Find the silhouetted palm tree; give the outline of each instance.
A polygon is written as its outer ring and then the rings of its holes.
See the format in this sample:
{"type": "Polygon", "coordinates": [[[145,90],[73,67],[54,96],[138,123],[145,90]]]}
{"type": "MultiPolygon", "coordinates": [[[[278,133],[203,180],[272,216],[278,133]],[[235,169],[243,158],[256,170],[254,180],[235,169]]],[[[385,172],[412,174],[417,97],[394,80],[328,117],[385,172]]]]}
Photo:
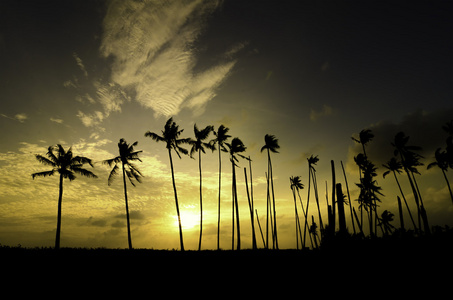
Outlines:
{"type": "Polygon", "coordinates": [[[293,194],[295,209],[296,232],[296,249],[299,249],[299,237],[302,245],[302,248],[304,248],[301,229],[299,216],[297,208],[296,194],[296,190],[299,191],[299,189],[303,189],[305,187],[304,186],[301,182],[300,176],[291,176],[290,179],[290,186],[293,194]]]}
{"type": "Polygon", "coordinates": [[[431,163],[427,166],[427,170],[433,167],[434,166],[438,166],[441,170],[446,181],[450,194],[453,204],[453,195],[448,178],[446,174],[447,171],[449,166],[447,152],[445,151],[441,151],[440,147],[435,152],[435,161],[431,163]]]}
{"type": "Polygon", "coordinates": [[[369,142],[374,138],[374,135],[370,129],[366,129],[368,130],[361,130],[359,134],[359,139],[357,139],[353,137],[352,138],[354,141],[362,145],[363,153],[365,156],[366,158],[367,156],[365,148],[365,145],[369,142]]]}
{"type": "Polygon", "coordinates": [[[395,229],[395,227],[389,223],[393,221],[394,214],[388,211],[389,210],[384,210],[379,221],[379,226],[383,227],[383,229],[384,235],[388,235],[391,234],[393,229],[395,229]]]}
{"type": "Polygon", "coordinates": [[[408,139],[409,141],[409,136],[407,136],[402,132],[400,132],[395,135],[394,141],[391,145],[395,148],[394,153],[395,156],[400,156],[402,165],[408,177],[409,182],[413,192],[414,197],[417,207],[419,228],[421,229],[421,219],[423,219],[425,231],[429,234],[429,226],[427,217],[426,212],[424,208],[423,201],[419,192],[418,187],[414,175],[414,173],[420,174],[416,168],[416,166],[424,165],[418,161],[422,156],[414,152],[415,151],[421,150],[421,147],[415,146],[411,146],[407,145],[408,139]]]}
{"type": "Polygon", "coordinates": [[[59,174],[59,193],[57,217],[57,226],[55,244],[55,249],[60,249],[61,218],[62,201],[63,191],[63,179],[67,178],[71,181],[76,178],[75,173],[90,178],[96,178],[97,176],[90,171],[83,168],[83,164],[89,164],[92,168],[93,166],[91,159],[81,156],[73,156],[72,150],[70,147],[67,152],[59,143],[57,146],[52,146],[48,147],[47,157],[37,154],[35,156],[38,161],[44,165],[52,167],[53,170],[33,173],[31,178],[52,176],[57,173],[59,174]]]}
{"type": "Polygon", "coordinates": [[[231,136],[227,134],[229,130],[230,129],[224,126],[225,125],[220,125],[217,131],[214,131],[214,136],[215,134],[216,138],[212,140],[213,145],[218,144],[219,156],[219,183],[218,204],[218,216],[217,237],[217,250],[221,249],[220,248],[219,246],[220,242],[220,219],[221,205],[220,207],[221,201],[221,153],[222,151],[227,152],[227,150],[224,145],[228,138],[232,137],[231,136]]]}
{"type": "Polygon", "coordinates": [[[195,140],[192,140],[188,143],[193,146],[190,151],[190,156],[193,158],[194,153],[198,152],[199,160],[199,170],[200,188],[199,192],[200,196],[200,232],[198,249],[200,252],[201,248],[202,234],[203,213],[202,190],[202,171],[201,152],[205,153],[205,147],[212,150],[215,148],[211,143],[202,142],[207,139],[211,131],[213,131],[213,126],[206,126],[203,130],[199,130],[195,123],[194,128],[195,140]]]}
{"type": "Polygon", "coordinates": [[[135,180],[140,183],[142,175],[135,165],[130,162],[137,160],[141,162],[141,161],[137,155],[143,151],[134,151],[134,147],[139,143],[137,141],[132,144],[127,144],[125,139],[121,138],[118,144],[119,152],[119,156],[111,159],[105,160],[103,163],[108,165],[110,167],[114,166],[109,175],[108,180],[108,185],[110,186],[118,172],[119,167],[118,166],[121,162],[123,181],[124,191],[126,211],[128,242],[129,249],[132,249],[132,243],[130,225],[130,221],[128,203],[127,189],[126,182],[126,176],[134,187],[135,186],[134,181],[135,180]]]}
{"type": "Polygon", "coordinates": [[[162,131],[162,136],[150,131],[145,133],[145,137],[149,137],[158,142],[165,142],[168,151],[170,162],[175,201],[178,219],[180,240],[181,251],[184,251],[183,235],[182,230],[181,220],[178,201],[177,192],[175,181],[173,163],[172,159],[171,150],[173,149],[180,159],[181,157],[180,152],[186,155],[188,154],[188,151],[180,146],[182,144],[186,144],[190,142],[190,138],[185,138],[179,139],[180,134],[183,132],[183,129],[180,130],[178,125],[173,121],[173,118],[169,118],[166,123],[162,131]]]}
{"type": "Polygon", "coordinates": [[[273,217],[274,218],[273,223],[273,248],[279,249],[278,248],[278,239],[277,230],[276,215],[275,200],[273,180],[272,164],[270,154],[270,152],[277,153],[280,147],[278,143],[278,139],[273,135],[266,134],[265,137],[265,145],[261,148],[261,152],[262,152],[267,149],[268,159],[268,174],[270,179],[270,183],[272,194],[273,217]]]}
{"type": "Polygon", "coordinates": [[[402,165],[395,157],[393,157],[387,162],[388,163],[383,165],[384,167],[388,169],[388,171],[384,172],[383,175],[384,179],[391,171],[393,173],[394,177],[404,201],[410,217],[415,230],[417,231],[418,230],[414,220],[411,212],[404,194],[398,179],[396,175],[396,173],[400,174],[401,173],[402,165]]]}
{"type": "Polygon", "coordinates": [[[230,160],[232,164],[232,195],[233,199],[232,200],[233,214],[232,218],[233,234],[232,247],[234,250],[234,212],[236,212],[237,241],[237,250],[240,250],[241,247],[240,232],[239,211],[238,206],[237,192],[236,181],[236,175],[235,168],[237,167],[236,162],[240,161],[236,158],[236,154],[241,157],[244,157],[238,153],[243,153],[246,149],[243,143],[239,138],[235,137],[230,143],[224,142],[227,147],[230,155],[230,160]]]}

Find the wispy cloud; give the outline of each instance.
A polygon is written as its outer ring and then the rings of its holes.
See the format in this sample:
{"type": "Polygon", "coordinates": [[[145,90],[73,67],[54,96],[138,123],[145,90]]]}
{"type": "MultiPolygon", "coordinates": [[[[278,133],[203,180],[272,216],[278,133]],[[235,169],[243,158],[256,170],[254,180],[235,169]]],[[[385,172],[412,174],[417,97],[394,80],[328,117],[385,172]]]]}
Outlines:
{"type": "Polygon", "coordinates": [[[332,107],[328,105],[324,104],[321,110],[319,111],[312,109],[310,113],[310,120],[313,121],[317,121],[319,118],[333,115],[334,113],[334,111],[332,107]]]}
{"type": "Polygon", "coordinates": [[[74,59],[75,59],[78,66],[83,73],[85,77],[88,77],[88,72],[87,72],[84,64],[83,63],[82,59],[78,56],[76,52],[74,52],[73,55],[74,59]]]}
{"type": "Polygon", "coordinates": [[[194,70],[197,60],[193,45],[206,25],[205,18],[219,6],[219,1],[197,1],[169,1],[158,5],[150,1],[137,2],[133,1],[121,1],[111,2],[104,20],[104,33],[102,38],[101,53],[106,57],[114,57],[111,79],[118,87],[135,91],[135,99],[144,106],[153,109],[156,115],[171,115],[176,114],[184,107],[200,109],[216,95],[216,90],[219,86],[228,76],[236,61],[231,56],[242,48],[244,44],[234,46],[223,55],[224,59],[200,72],[194,70]]]}
{"type": "Polygon", "coordinates": [[[51,117],[50,120],[51,121],[56,123],[61,124],[64,122],[63,119],[55,118],[51,117]]]}
{"type": "Polygon", "coordinates": [[[1,117],[2,115],[2,117],[17,121],[21,123],[24,123],[28,118],[28,116],[24,113],[18,113],[20,114],[16,114],[14,117],[10,117],[10,116],[4,114],[0,114],[1,117]]]}

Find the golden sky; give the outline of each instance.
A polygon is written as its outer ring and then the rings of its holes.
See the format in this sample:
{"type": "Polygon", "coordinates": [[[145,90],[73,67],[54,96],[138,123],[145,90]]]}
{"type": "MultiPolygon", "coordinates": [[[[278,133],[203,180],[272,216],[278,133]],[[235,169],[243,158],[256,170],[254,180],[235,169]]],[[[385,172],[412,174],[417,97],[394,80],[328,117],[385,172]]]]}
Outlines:
{"type": "MultiPolygon", "coordinates": [[[[335,160],[337,182],[344,184],[340,161],[344,162],[353,201],[358,198],[358,170],[352,158],[362,151],[350,138],[364,128],[372,129],[376,137],[369,145],[369,158],[379,167],[377,180],[385,196],[378,211],[389,210],[395,214],[394,226],[399,226],[396,185],[392,177],[382,178],[383,164],[394,155],[390,143],[397,132],[402,131],[411,136],[410,143],[423,147],[419,181],[431,225],[452,225],[453,210],[444,179],[439,169],[425,170],[438,147],[444,148],[447,135],[441,128],[453,115],[451,5],[435,1],[423,6],[409,2],[357,5],[352,3],[291,1],[66,1],[0,2],[0,125],[2,129],[0,151],[0,241],[1,245],[52,246],[55,238],[58,189],[58,177],[31,179],[31,173],[46,170],[35,158],[33,154],[45,154],[48,146],[59,143],[73,152],[94,159],[97,179],[78,178],[64,184],[61,246],[122,248],[128,246],[122,182],[119,178],[107,187],[109,168],[100,162],[118,155],[117,142],[123,137],[130,143],[137,141],[143,162],[137,165],[144,175],[143,183],[128,187],[133,245],[137,248],[178,249],[179,240],[169,161],[165,146],[143,136],[147,130],[159,133],[171,115],[184,131],[181,137],[193,137],[193,126],[224,125],[230,128],[229,134],[242,140],[247,148],[245,155],[252,158],[255,205],[263,225],[265,221],[267,155],[260,152],[266,134],[273,134],[279,139],[280,153],[272,154],[280,248],[295,248],[294,224],[294,205],[288,177],[300,175],[306,188],[300,192],[304,202],[307,196],[308,156],[318,155],[317,177],[321,208],[326,220],[325,185],[331,190],[330,160],[335,160]]],[[[199,229],[198,160],[173,156],[186,248],[197,249],[199,229]]],[[[218,153],[208,151],[203,157],[203,196],[204,200],[203,249],[214,249],[216,245],[218,176],[218,153]]],[[[221,236],[221,248],[231,248],[231,166],[227,154],[223,152],[221,236]]],[[[243,248],[251,248],[251,230],[243,170],[249,164],[242,159],[237,170],[243,248]]],[[[406,177],[399,176],[413,211],[415,206],[406,177]]],[[[315,215],[316,206],[312,200],[309,211],[315,215]]],[[[262,246],[257,225],[258,246],[262,246]]]]}

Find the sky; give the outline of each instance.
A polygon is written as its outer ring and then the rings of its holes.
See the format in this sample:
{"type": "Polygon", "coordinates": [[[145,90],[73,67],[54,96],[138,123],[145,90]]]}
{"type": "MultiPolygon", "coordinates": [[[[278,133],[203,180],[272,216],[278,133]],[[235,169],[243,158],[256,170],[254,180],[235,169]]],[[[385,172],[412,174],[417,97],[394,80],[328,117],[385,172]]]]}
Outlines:
{"type": "MultiPolygon", "coordinates": [[[[146,131],[160,133],[169,116],[183,129],[182,137],[193,137],[193,126],[224,125],[230,129],[229,134],[243,141],[252,160],[254,199],[262,226],[265,222],[267,154],[260,152],[266,134],[276,135],[281,149],[271,155],[273,168],[280,248],[296,248],[294,202],[289,183],[289,176],[301,176],[305,189],[301,190],[302,201],[306,202],[308,182],[308,156],[318,154],[317,177],[323,217],[327,219],[325,196],[327,182],[330,196],[331,182],[330,161],[334,159],[337,181],[345,185],[340,162],[344,164],[353,204],[357,209],[359,173],[353,159],[362,149],[351,138],[363,129],[371,129],[376,136],[367,146],[367,155],[378,168],[378,184],[384,189],[378,213],[388,210],[395,214],[394,226],[399,227],[396,184],[391,176],[383,178],[383,165],[394,155],[390,143],[397,132],[403,131],[410,136],[410,144],[422,146],[423,164],[417,177],[431,225],[453,225],[453,209],[445,181],[439,169],[426,170],[426,165],[434,160],[434,150],[445,145],[447,134],[441,127],[453,118],[453,20],[453,3],[446,1],[238,1],[234,0],[216,1],[12,1],[0,1],[0,128],[0,241],[1,245],[52,246],[55,238],[58,189],[58,177],[32,179],[31,173],[47,170],[35,158],[35,154],[46,154],[48,146],[60,144],[94,160],[97,179],[81,178],[64,183],[61,247],[128,247],[122,182],[119,178],[108,187],[109,168],[100,162],[118,155],[117,142],[123,137],[130,143],[138,141],[137,149],[143,162],[137,165],[144,175],[143,183],[128,187],[133,246],[137,248],[179,249],[179,239],[169,161],[165,146],[143,136],[146,131]]],[[[186,156],[174,161],[186,249],[197,249],[199,226],[198,159],[186,156]]],[[[218,152],[203,154],[203,250],[216,248],[218,175],[218,152]]],[[[231,166],[227,154],[222,153],[221,248],[231,249],[231,166]]],[[[251,229],[243,170],[249,163],[241,160],[237,169],[242,246],[251,248],[251,229]]],[[[400,175],[400,181],[413,211],[416,206],[406,178],[400,175]]],[[[309,215],[318,213],[312,200],[309,215]]]]}

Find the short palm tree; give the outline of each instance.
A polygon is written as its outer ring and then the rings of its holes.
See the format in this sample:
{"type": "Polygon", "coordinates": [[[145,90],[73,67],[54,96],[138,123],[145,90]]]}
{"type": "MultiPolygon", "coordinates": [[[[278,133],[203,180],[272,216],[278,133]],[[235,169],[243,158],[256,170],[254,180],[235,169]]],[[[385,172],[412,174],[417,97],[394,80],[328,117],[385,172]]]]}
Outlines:
{"type": "Polygon", "coordinates": [[[158,142],[165,142],[168,151],[170,162],[171,170],[175,201],[178,219],[181,251],[184,251],[183,235],[182,230],[181,220],[178,199],[174,173],[173,163],[172,159],[171,150],[174,150],[180,159],[181,157],[180,153],[187,155],[188,154],[188,150],[179,146],[182,144],[186,144],[190,142],[190,138],[178,138],[183,131],[183,129],[180,130],[178,125],[174,122],[172,117],[167,120],[161,136],[153,132],[149,131],[145,133],[145,137],[149,137],[158,142]]]}
{"type": "Polygon", "coordinates": [[[278,239],[277,230],[276,215],[275,200],[273,180],[272,165],[271,159],[270,152],[277,153],[280,147],[278,143],[278,139],[273,135],[266,134],[264,140],[265,138],[265,145],[261,148],[261,152],[267,149],[268,159],[268,174],[270,181],[270,186],[272,193],[273,219],[274,217],[273,224],[273,247],[274,249],[278,249],[278,239]]]}
{"type": "Polygon", "coordinates": [[[224,145],[228,138],[232,137],[231,136],[227,134],[229,130],[230,129],[224,126],[225,125],[220,125],[218,129],[218,130],[213,132],[216,137],[216,138],[212,140],[213,145],[218,144],[219,156],[219,183],[218,204],[218,210],[217,243],[217,250],[221,249],[220,248],[220,219],[221,205],[220,207],[221,201],[221,152],[227,152],[225,145],[224,145]]]}
{"type": "Polygon", "coordinates": [[[126,181],[126,176],[134,187],[134,180],[140,183],[141,181],[142,174],[132,162],[133,161],[141,161],[137,154],[142,152],[141,150],[137,151],[134,151],[134,147],[139,143],[137,141],[132,144],[128,144],[125,139],[121,138],[118,144],[119,155],[111,159],[105,160],[103,163],[113,168],[110,173],[108,179],[108,185],[110,186],[117,174],[118,176],[119,166],[117,165],[121,164],[125,202],[126,212],[127,227],[128,239],[128,243],[129,249],[133,249],[132,246],[132,242],[130,226],[130,220],[128,202],[127,190],[126,181]]]}
{"type": "Polygon", "coordinates": [[[238,153],[245,152],[246,148],[242,141],[236,137],[229,143],[225,142],[225,144],[230,155],[230,160],[232,164],[232,197],[233,195],[232,204],[233,209],[232,216],[233,237],[232,242],[233,248],[234,250],[234,219],[236,218],[237,236],[237,250],[240,250],[241,246],[240,231],[239,212],[238,205],[237,193],[236,180],[236,175],[235,168],[237,167],[236,162],[240,162],[236,156],[236,154],[241,157],[244,157],[238,153]],[[235,217],[234,213],[236,213],[236,217],[235,217]]]}
{"type": "Polygon", "coordinates": [[[191,140],[189,143],[192,147],[190,151],[190,156],[193,158],[194,153],[198,152],[199,164],[199,172],[200,188],[199,192],[200,198],[200,232],[198,250],[199,252],[201,249],[202,234],[203,212],[202,189],[202,169],[201,152],[205,153],[205,147],[209,149],[213,150],[214,148],[213,144],[204,142],[208,137],[211,131],[213,131],[213,126],[206,126],[203,130],[199,130],[196,124],[194,124],[194,128],[195,140],[191,140]]]}
{"type": "Polygon", "coordinates": [[[38,172],[32,174],[32,178],[52,176],[58,173],[59,175],[59,193],[57,217],[57,226],[55,244],[55,249],[60,249],[61,218],[63,187],[63,179],[68,179],[71,181],[76,178],[75,173],[90,178],[96,178],[97,176],[90,171],[83,168],[83,164],[88,164],[93,168],[92,160],[82,156],[73,156],[72,150],[70,147],[66,152],[62,146],[59,144],[56,146],[49,146],[45,157],[39,154],[35,155],[36,158],[40,163],[53,168],[49,171],[38,172]]]}
{"type": "Polygon", "coordinates": [[[453,195],[449,181],[447,176],[446,173],[448,170],[449,165],[447,153],[446,151],[442,151],[439,147],[435,152],[435,161],[429,164],[427,167],[429,169],[435,166],[438,166],[441,170],[446,181],[452,201],[453,204],[453,195]]]}

